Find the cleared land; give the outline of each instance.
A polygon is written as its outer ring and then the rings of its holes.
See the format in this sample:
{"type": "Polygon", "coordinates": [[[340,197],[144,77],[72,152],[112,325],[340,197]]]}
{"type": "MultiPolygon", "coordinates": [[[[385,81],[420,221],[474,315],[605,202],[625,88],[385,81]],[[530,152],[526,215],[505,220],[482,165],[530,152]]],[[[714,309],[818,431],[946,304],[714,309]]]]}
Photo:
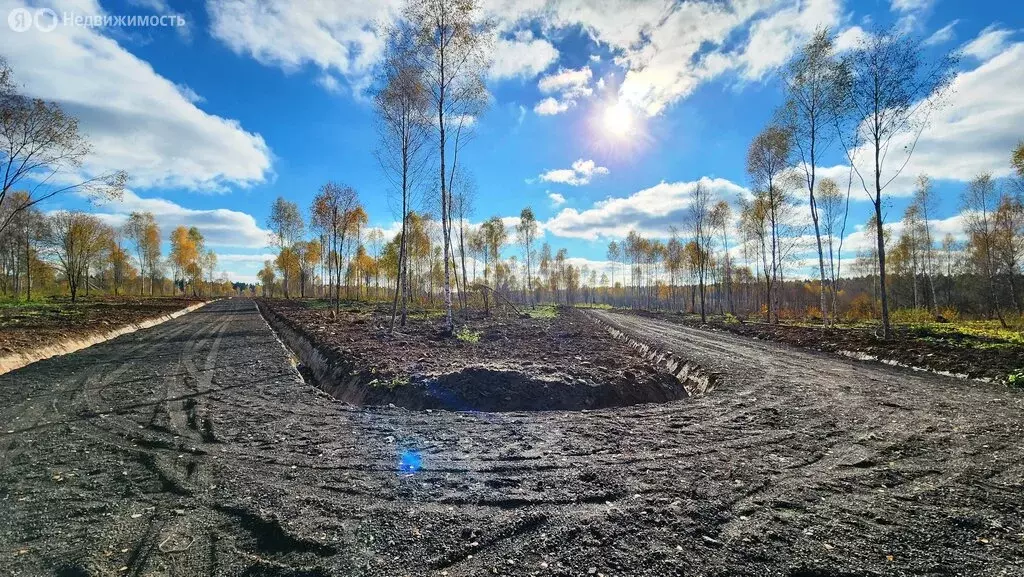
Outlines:
{"type": "Polygon", "coordinates": [[[75,339],[112,331],[125,326],[172,313],[200,301],[195,299],[177,298],[157,298],[125,296],[93,299],[86,298],[74,303],[65,298],[52,298],[44,301],[1,303],[0,308],[0,356],[43,347],[68,339],[75,339]]]}
{"type": "Polygon", "coordinates": [[[803,348],[895,362],[908,367],[916,367],[978,379],[1024,385],[1024,332],[1013,328],[1000,328],[998,321],[929,322],[894,327],[893,336],[888,340],[879,339],[876,325],[864,326],[841,325],[831,328],[802,324],[786,324],[774,325],[758,322],[724,321],[717,317],[701,324],[699,316],[645,311],[631,312],[642,317],[669,321],[687,326],[723,331],[751,338],[784,343],[803,348]]]}
{"type": "Polygon", "coordinates": [[[702,398],[599,410],[475,413],[345,405],[302,383],[284,351],[249,300],[219,301],[171,322],[0,377],[0,501],[0,565],[12,574],[131,575],[688,575],[1018,575],[1024,572],[1024,452],[1020,444],[1024,395],[1008,389],[863,363],[639,317],[594,311],[606,321],[710,366],[724,376],[717,389],[702,398]],[[422,466],[414,473],[401,468],[418,458],[422,466]]]}
{"type": "Polygon", "coordinates": [[[319,385],[335,397],[360,404],[394,404],[402,407],[480,411],[586,409],[685,399],[686,391],[673,376],[640,358],[630,346],[612,336],[583,312],[569,307],[542,307],[533,310],[530,317],[460,319],[460,339],[443,338],[439,330],[440,316],[417,314],[392,334],[387,306],[350,303],[334,318],[320,301],[260,300],[261,309],[312,342],[332,366],[331,376],[319,385]]]}

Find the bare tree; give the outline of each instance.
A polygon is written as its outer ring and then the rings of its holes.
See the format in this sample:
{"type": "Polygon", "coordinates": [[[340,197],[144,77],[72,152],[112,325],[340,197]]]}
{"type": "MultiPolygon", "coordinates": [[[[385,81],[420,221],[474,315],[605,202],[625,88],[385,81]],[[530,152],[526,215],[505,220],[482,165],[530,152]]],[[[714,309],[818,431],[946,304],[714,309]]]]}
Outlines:
{"type": "Polygon", "coordinates": [[[622,255],[620,245],[613,240],[609,242],[606,254],[606,258],[611,262],[613,267],[612,272],[611,287],[613,298],[614,300],[614,291],[616,280],[618,264],[622,255]]]}
{"type": "Polygon", "coordinates": [[[999,199],[991,175],[984,172],[972,180],[964,192],[961,199],[966,231],[969,235],[976,261],[986,281],[987,303],[990,317],[994,312],[1005,329],[1007,325],[1001,310],[995,281],[997,272],[995,253],[996,236],[993,218],[998,206],[999,199]]]}
{"type": "MultiPolygon", "coordinates": [[[[494,216],[479,226],[485,245],[485,260],[484,281],[485,285],[496,290],[501,287],[500,262],[501,251],[509,238],[504,224],[500,217],[494,216]],[[489,285],[489,273],[493,270],[494,276],[494,286],[489,285]]],[[[486,289],[484,296],[485,312],[489,315],[489,303],[486,289]]]]}
{"type": "Polygon", "coordinates": [[[450,335],[455,329],[452,315],[450,217],[450,176],[457,165],[459,142],[463,129],[467,129],[486,104],[487,98],[484,76],[489,65],[487,43],[489,38],[488,27],[478,16],[479,8],[476,0],[423,0],[408,3],[405,12],[406,19],[415,34],[418,67],[424,72],[424,82],[431,105],[436,114],[434,125],[436,130],[439,167],[439,187],[443,250],[445,329],[450,335]],[[455,132],[451,160],[447,155],[452,124],[455,132]]]}
{"type": "Polygon", "coordinates": [[[65,192],[78,190],[99,198],[119,198],[128,177],[122,172],[114,172],[79,181],[76,174],[91,151],[89,143],[79,131],[78,120],[68,114],[56,103],[29,98],[19,93],[10,68],[4,59],[0,57],[0,176],[0,204],[15,187],[24,188],[28,199],[0,219],[0,232],[4,231],[18,213],[44,200],[65,192]],[[32,186],[26,186],[26,181],[32,181],[32,186]]]}
{"type": "Polygon", "coordinates": [[[823,324],[827,325],[829,320],[826,303],[826,285],[825,262],[820,225],[820,217],[817,199],[815,195],[817,164],[837,137],[836,118],[842,111],[847,76],[843,63],[835,56],[833,39],[828,30],[818,30],[812,39],[801,51],[788,68],[785,79],[787,87],[787,100],[780,112],[781,122],[792,135],[792,144],[799,161],[798,168],[802,173],[809,200],[809,207],[814,229],[818,259],[820,280],[819,293],[823,324]]]}
{"type": "Polygon", "coordinates": [[[531,207],[525,207],[520,214],[520,220],[516,227],[517,240],[523,249],[524,258],[527,275],[527,286],[528,302],[533,306],[532,260],[536,250],[536,238],[538,230],[537,220],[531,207]]]}
{"type": "Polygon", "coordinates": [[[461,305],[464,311],[468,309],[468,302],[469,290],[466,257],[466,243],[469,232],[469,217],[474,213],[474,201],[476,194],[475,182],[465,168],[461,166],[456,169],[459,177],[453,180],[452,185],[453,194],[452,199],[452,219],[457,222],[460,265],[462,277],[462,284],[460,292],[461,305]]]}
{"type": "MultiPolygon", "coordinates": [[[[747,171],[756,189],[755,196],[764,197],[749,215],[757,215],[761,210],[770,228],[770,244],[771,266],[765,269],[765,275],[771,277],[766,284],[769,320],[777,321],[779,303],[776,289],[774,302],[772,289],[780,275],[782,252],[779,235],[782,218],[782,212],[786,198],[784,187],[786,183],[783,174],[790,166],[789,161],[792,148],[792,135],[786,128],[776,125],[770,125],[755,137],[748,150],[747,161],[747,171]],[[772,317],[773,303],[776,316],[772,317]]],[[[761,222],[761,218],[756,218],[751,222],[761,222]]]]}
{"type": "Polygon", "coordinates": [[[921,134],[928,122],[929,114],[938,106],[951,84],[957,58],[951,53],[932,61],[926,59],[922,43],[903,34],[894,28],[867,33],[846,61],[850,76],[845,101],[851,112],[849,119],[856,127],[854,140],[846,149],[863,188],[871,200],[877,222],[876,236],[883,337],[890,338],[891,332],[886,284],[885,251],[883,233],[883,192],[902,172],[909,162],[921,134]],[[863,169],[853,162],[851,149],[863,144],[872,158],[869,168],[863,169]],[[886,171],[886,161],[898,148],[904,152],[902,162],[895,160],[895,170],[886,171]]]}
{"type": "Polygon", "coordinates": [[[691,193],[691,199],[688,211],[688,218],[693,238],[697,245],[700,257],[697,262],[697,269],[700,303],[700,311],[702,324],[706,322],[706,282],[711,258],[713,233],[710,192],[703,181],[698,181],[694,186],[691,193]]]}
{"type": "Polygon", "coordinates": [[[731,314],[735,314],[735,311],[732,292],[732,266],[731,262],[729,236],[728,232],[731,226],[732,210],[728,202],[724,200],[719,200],[710,211],[710,223],[713,228],[720,232],[721,236],[723,252],[723,264],[724,280],[728,309],[731,314]]]}
{"type": "Polygon", "coordinates": [[[401,327],[406,324],[409,293],[408,284],[408,220],[412,207],[415,182],[425,163],[424,147],[426,143],[429,125],[429,100],[423,81],[423,72],[414,56],[415,40],[407,27],[393,27],[389,31],[381,72],[380,86],[374,100],[378,121],[379,144],[376,155],[388,179],[400,198],[401,235],[399,244],[398,267],[390,325],[393,331],[401,297],[401,327]]]}
{"type": "MultiPolygon", "coordinates": [[[[820,209],[822,230],[827,248],[828,264],[828,282],[831,305],[831,318],[834,322],[838,317],[838,282],[840,274],[841,244],[843,233],[840,227],[840,221],[845,219],[846,214],[843,194],[836,182],[829,178],[821,178],[817,184],[818,191],[817,198],[820,209]]],[[[824,316],[827,311],[822,310],[824,316]]]]}
{"type": "Polygon", "coordinates": [[[920,221],[920,231],[922,235],[921,245],[924,249],[923,260],[923,269],[930,291],[933,313],[938,316],[938,305],[934,280],[934,269],[932,228],[931,223],[934,205],[931,181],[926,174],[918,176],[912,205],[920,221]]]}

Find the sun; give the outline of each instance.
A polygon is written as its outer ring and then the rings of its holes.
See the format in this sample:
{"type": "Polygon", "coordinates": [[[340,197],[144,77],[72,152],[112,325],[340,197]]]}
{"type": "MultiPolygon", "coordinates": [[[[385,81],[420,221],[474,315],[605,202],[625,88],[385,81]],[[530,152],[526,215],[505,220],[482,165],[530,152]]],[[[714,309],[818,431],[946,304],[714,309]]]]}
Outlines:
{"type": "Polygon", "coordinates": [[[604,130],[609,134],[617,138],[625,138],[631,135],[634,130],[634,120],[632,112],[625,104],[619,102],[611,104],[604,110],[603,117],[603,122],[604,130]]]}

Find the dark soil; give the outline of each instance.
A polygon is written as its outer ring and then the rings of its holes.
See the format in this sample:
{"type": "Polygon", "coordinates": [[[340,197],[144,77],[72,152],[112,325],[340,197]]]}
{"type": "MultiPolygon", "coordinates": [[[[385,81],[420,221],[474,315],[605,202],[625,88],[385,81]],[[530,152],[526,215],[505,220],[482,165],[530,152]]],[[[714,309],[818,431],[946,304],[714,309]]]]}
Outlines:
{"type": "Polygon", "coordinates": [[[75,303],[66,298],[55,298],[42,302],[21,304],[14,306],[0,307],[0,355],[39,348],[70,338],[81,338],[92,334],[109,332],[127,325],[166,315],[197,302],[193,299],[177,298],[154,298],[125,296],[121,297],[82,299],[75,303]]]}
{"type": "Polygon", "coordinates": [[[327,309],[311,308],[299,301],[261,300],[260,305],[313,343],[333,366],[329,380],[317,383],[338,399],[357,404],[394,404],[402,407],[486,411],[576,410],[686,399],[686,391],[673,375],[646,361],[631,348],[611,335],[592,318],[571,307],[562,307],[554,318],[478,318],[459,321],[459,326],[480,336],[476,343],[442,335],[438,318],[415,318],[392,334],[388,328],[389,315],[383,308],[348,308],[335,317],[327,309]]]}
{"type": "Polygon", "coordinates": [[[1009,374],[1024,369],[1024,346],[971,335],[949,332],[935,332],[926,327],[894,327],[892,339],[882,340],[873,329],[861,327],[844,327],[832,328],[769,324],[757,322],[724,322],[713,318],[702,324],[698,316],[683,314],[642,311],[630,311],[639,316],[670,321],[693,327],[721,331],[761,340],[770,341],[858,358],[895,362],[907,367],[913,367],[981,379],[1003,382],[1009,374]]]}
{"type": "Polygon", "coordinates": [[[585,411],[474,413],[341,404],[300,380],[283,349],[249,300],[222,300],[167,323],[0,376],[0,575],[56,575],[452,577],[509,576],[719,577],[930,576],[1006,577],[1024,575],[1024,394],[1003,387],[902,370],[659,321],[598,312],[606,320],[722,375],[712,393],[678,402],[585,411]]]}

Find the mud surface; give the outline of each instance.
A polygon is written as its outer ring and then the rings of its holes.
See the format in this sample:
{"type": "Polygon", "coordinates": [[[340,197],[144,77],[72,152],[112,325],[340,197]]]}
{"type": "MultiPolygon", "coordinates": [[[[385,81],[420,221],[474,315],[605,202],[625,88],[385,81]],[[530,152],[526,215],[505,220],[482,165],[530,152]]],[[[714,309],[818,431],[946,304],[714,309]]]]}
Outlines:
{"type": "Polygon", "coordinates": [[[325,357],[332,370],[319,373],[317,383],[335,397],[354,404],[393,405],[409,408],[491,411],[576,410],[672,401],[688,397],[684,386],[671,373],[650,362],[581,311],[563,306],[554,318],[481,318],[458,322],[477,339],[474,343],[440,335],[440,318],[410,318],[407,326],[390,331],[387,311],[361,304],[361,308],[344,310],[336,318],[324,309],[311,309],[296,301],[260,300],[263,310],[309,341],[325,357]]]}
{"type": "Polygon", "coordinates": [[[77,338],[112,331],[127,325],[166,315],[200,301],[181,298],[168,298],[110,297],[71,303],[69,299],[57,299],[43,303],[13,306],[0,308],[0,354],[13,353],[43,347],[70,338],[77,338]]]}
{"type": "Polygon", "coordinates": [[[14,575],[220,575],[473,576],[488,575],[725,576],[1024,575],[1024,463],[1022,455],[1024,396],[1006,389],[860,363],[651,320],[595,313],[714,367],[724,377],[710,395],[684,401],[586,412],[468,413],[347,406],[300,382],[284,351],[248,300],[219,301],[175,320],[57,359],[46,360],[0,378],[0,573],[14,575]]]}
{"type": "Polygon", "coordinates": [[[1024,369],[1024,346],[997,339],[946,331],[936,331],[926,327],[893,327],[893,337],[888,340],[879,339],[872,328],[849,327],[835,328],[783,325],[776,326],[765,323],[728,323],[712,320],[702,326],[698,316],[636,311],[631,314],[692,326],[727,332],[755,339],[777,342],[810,349],[886,361],[894,361],[903,365],[998,382],[1004,381],[1009,374],[1024,369]]]}

